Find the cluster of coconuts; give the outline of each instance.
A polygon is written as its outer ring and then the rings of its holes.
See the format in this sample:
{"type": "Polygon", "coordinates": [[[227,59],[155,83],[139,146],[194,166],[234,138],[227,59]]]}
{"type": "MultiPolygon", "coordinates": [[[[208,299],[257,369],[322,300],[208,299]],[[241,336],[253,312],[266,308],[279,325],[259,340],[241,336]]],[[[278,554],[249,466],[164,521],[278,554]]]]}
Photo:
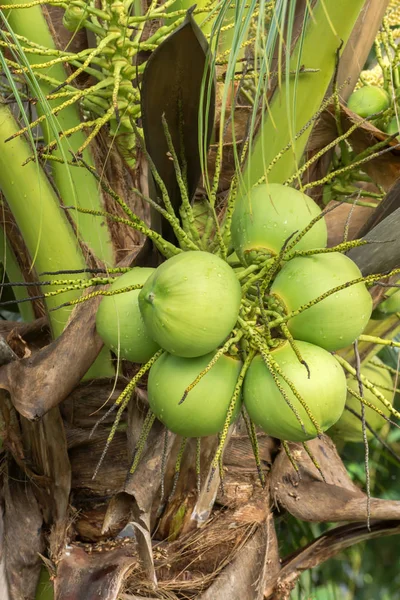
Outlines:
{"type": "MultiPolygon", "coordinates": [[[[200,437],[215,434],[222,430],[242,364],[236,356],[222,355],[207,373],[190,392],[184,402],[180,403],[186,389],[207,366],[235,326],[241,303],[241,286],[233,269],[224,260],[213,254],[201,251],[189,251],[180,253],[164,262],[156,269],[135,268],[118,278],[109,290],[116,290],[143,283],[142,289],[105,297],[100,304],[96,317],[96,329],[106,345],[120,357],[138,363],[147,363],[159,349],[165,350],[150,368],[148,383],[148,398],[150,407],[158,418],[172,431],[185,437],[200,437]]],[[[240,410],[241,400],[239,395],[233,414],[234,419],[240,410]]]]}
{"type": "MultiPolygon", "coordinates": [[[[388,110],[390,107],[395,108],[391,97],[387,91],[379,86],[371,85],[364,85],[351,94],[347,104],[349,109],[363,118],[371,117],[376,114],[377,118],[372,120],[374,124],[389,135],[395,134],[399,132],[399,121],[397,116],[382,117],[378,114],[388,110]]],[[[395,102],[398,106],[400,98],[400,88],[395,90],[395,102]]],[[[393,115],[393,111],[389,114],[393,115]]]]}
{"type": "MultiPolygon", "coordinates": [[[[361,334],[369,320],[372,308],[372,300],[363,282],[345,287],[332,294],[330,291],[362,277],[357,265],[346,256],[338,252],[324,252],[327,240],[326,224],[323,218],[315,223],[292,249],[298,252],[303,251],[303,256],[297,255],[282,263],[264,299],[264,305],[283,314],[294,315],[285,322],[292,339],[292,343],[280,333],[274,341],[276,345],[270,349],[270,355],[281,371],[273,376],[260,353],[255,356],[245,377],[243,392],[245,406],[252,420],[267,433],[282,440],[303,441],[316,437],[316,429],[299,398],[301,397],[323,432],[329,429],[342,415],[346,400],[347,389],[345,374],[331,352],[350,345],[361,334]],[[318,249],[322,251],[307,255],[307,251],[318,249]],[[294,348],[296,348],[303,361],[299,360],[294,348]],[[296,314],[299,308],[310,306],[296,314]],[[325,299],[312,303],[325,295],[325,299]],[[304,423],[301,428],[299,416],[304,423]],[[285,391],[286,399],[279,388],[285,391]]],[[[232,223],[232,242],[238,257],[246,264],[266,255],[276,256],[293,232],[304,230],[320,213],[318,206],[308,196],[290,188],[274,184],[254,187],[249,195],[240,199],[237,203],[232,223]]]]}
{"type": "Polygon", "coordinates": [[[170,430],[185,437],[200,437],[219,433],[238,416],[243,402],[252,421],[269,435],[286,441],[304,441],[316,437],[318,431],[325,431],[338,422],[343,413],[347,394],[346,376],[332,352],[350,345],[362,333],[371,316],[372,300],[364,282],[350,283],[362,277],[358,267],[344,254],[326,250],[327,230],[319,208],[312,199],[297,190],[277,184],[260,184],[237,200],[232,220],[231,237],[235,261],[230,257],[230,264],[217,255],[202,251],[180,252],[160,265],[157,269],[135,268],[117,279],[109,289],[116,290],[138,285],[143,288],[103,298],[97,313],[97,330],[106,345],[121,358],[137,363],[151,363],[148,380],[148,401],[154,414],[170,430]],[[257,272],[262,274],[255,286],[248,282],[257,272]],[[220,350],[229,339],[234,341],[223,354],[220,350]],[[265,278],[269,278],[262,295],[258,294],[265,278]]]}

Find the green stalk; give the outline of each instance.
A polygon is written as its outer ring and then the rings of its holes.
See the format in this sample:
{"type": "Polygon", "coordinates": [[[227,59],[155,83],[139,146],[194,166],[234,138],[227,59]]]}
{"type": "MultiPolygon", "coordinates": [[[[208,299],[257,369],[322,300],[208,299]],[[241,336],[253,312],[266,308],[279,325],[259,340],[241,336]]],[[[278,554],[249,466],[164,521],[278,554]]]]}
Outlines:
{"type": "MultiPolygon", "coordinates": [[[[176,0],[171,5],[167,7],[166,12],[169,13],[174,13],[178,11],[184,10],[188,10],[192,7],[194,3],[190,0],[176,0]]],[[[196,5],[196,11],[202,11],[205,7],[210,6],[211,0],[199,0],[195,3],[196,5]]],[[[210,19],[201,28],[205,35],[209,35],[211,32],[213,23],[213,19],[210,19]]],[[[202,12],[199,14],[195,14],[194,18],[198,25],[200,26],[207,16],[207,12],[202,12]]],[[[165,24],[169,25],[173,23],[179,19],[183,19],[184,15],[180,15],[179,17],[172,17],[168,19],[165,19],[165,24]]]]}
{"type": "MultiPolygon", "coordinates": [[[[87,266],[75,235],[42,168],[37,163],[29,162],[22,166],[33,151],[23,137],[18,137],[8,142],[4,141],[18,131],[18,126],[8,108],[0,103],[0,187],[12,212],[31,258],[32,264],[38,273],[70,269],[83,269],[87,266]]],[[[72,311],[72,307],[65,307],[53,312],[48,313],[53,337],[58,337],[62,332],[72,311]]],[[[103,350],[91,368],[87,377],[113,376],[114,372],[107,352],[103,350]]],[[[49,311],[64,302],[78,298],[81,294],[80,289],[46,299],[46,306],[49,311]]],[[[82,274],[67,276],[71,279],[82,278],[82,274]]],[[[41,280],[51,280],[48,275],[41,280]]]]}
{"type": "MultiPolygon", "coordinates": [[[[7,274],[9,281],[14,282],[20,282],[24,279],[19,265],[12,248],[9,243],[2,227],[0,227],[0,263],[1,261],[7,274]]],[[[25,302],[19,305],[19,311],[21,316],[24,321],[29,322],[33,321],[35,317],[31,303],[25,302]]],[[[21,300],[25,298],[29,295],[26,287],[18,286],[13,288],[13,292],[16,300],[21,300]]]]}
{"type": "Polygon", "coordinates": [[[312,118],[319,109],[334,75],[336,66],[337,55],[342,39],[345,46],[366,0],[319,0],[308,19],[305,31],[296,44],[292,57],[282,78],[282,84],[277,89],[269,106],[265,111],[264,117],[258,134],[250,150],[250,155],[246,164],[241,185],[244,193],[265,175],[270,182],[283,183],[296,172],[312,128],[308,128],[296,141],[295,136],[312,118]],[[290,149],[279,158],[267,175],[267,168],[289,143],[290,149]],[[316,69],[316,72],[302,72],[303,65],[305,69],[316,69]],[[291,75],[290,71],[295,71],[298,75],[291,75]]]}
{"type": "MultiPolygon", "coordinates": [[[[51,270],[74,269],[82,269],[87,267],[75,236],[63,211],[59,206],[58,199],[41,167],[37,163],[29,162],[23,167],[22,163],[31,155],[32,150],[24,138],[19,137],[5,143],[6,139],[18,131],[18,126],[7,107],[0,104],[0,187],[13,214],[32,260],[33,265],[38,273],[51,270]]],[[[70,315],[71,308],[63,308],[49,314],[54,337],[60,335],[70,315]]],[[[79,297],[81,292],[77,290],[57,297],[47,299],[46,304],[48,309],[54,308],[63,302],[79,297]]],[[[47,276],[42,279],[52,279],[47,276]]],[[[73,279],[74,275],[68,276],[73,279]]]]}
{"type": "MultiPolygon", "coordinates": [[[[79,167],[70,167],[66,161],[71,159],[70,151],[75,153],[85,140],[85,136],[80,130],[67,139],[58,140],[58,147],[54,154],[62,158],[64,162],[52,162],[52,172],[57,190],[66,205],[74,204],[80,207],[98,210],[102,209],[102,197],[97,183],[86,169],[79,167]]],[[[77,107],[73,105],[64,109],[55,117],[50,115],[50,108],[54,108],[63,103],[65,99],[47,101],[44,97],[52,91],[52,86],[41,81],[37,81],[32,75],[27,77],[33,96],[38,98],[37,110],[39,115],[47,114],[46,124],[42,128],[46,144],[58,138],[58,132],[78,126],[82,121],[77,107]]],[[[40,6],[24,9],[11,9],[6,15],[9,25],[15,33],[24,36],[33,42],[50,49],[54,49],[55,45],[40,6]]],[[[79,236],[93,251],[96,256],[111,266],[114,261],[113,250],[109,233],[106,223],[100,219],[74,212],[73,218],[76,222],[79,236]]],[[[67,75],[61,63],[41,70],[42,74],[53,78],[61,83],[65,81],[67,75]]],[[[44,63],[54,57],[27,54],[19,57],[21,64],[26,66],[44,63]]],[[[89,151],[85,151],[82,156],[90,165],[94,164],[89,151]]],[[[17,0],[5,0],[4,4],[12,5],[21,3],[17,0]]]]}
{"type": "Polygon", "coordinates": [[[42,566],[39,581],[37,586],[35,600],[54,600],[54,587],[52,582],[50,578],[50,574],[45,566],[42,566]]]}

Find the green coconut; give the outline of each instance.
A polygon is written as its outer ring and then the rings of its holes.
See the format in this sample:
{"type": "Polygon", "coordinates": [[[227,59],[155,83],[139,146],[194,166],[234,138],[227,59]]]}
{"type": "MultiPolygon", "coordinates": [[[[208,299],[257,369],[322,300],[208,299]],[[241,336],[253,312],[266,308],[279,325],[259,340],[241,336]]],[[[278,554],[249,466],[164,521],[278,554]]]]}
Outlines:
{"type": "MultiPolygon", "coordinates": [[[[331,351],[343,348],[354,342],[363,331],[370,318],[372,310],[372,299],[364,283],[360,282],[332,294],[289,320],[287,325],[294,338],[312,343],[331,351]]],[[[287,262],[278,274],[271,287],[271,295],[279,300],[279,302],[289,314],[336,287],[361,277],[361,273],[356,264],[348,257],[340,253],[335,252],[302,257],[297,257],[287,262]]]]}
{"type": "Polygon", "coordinates": [[[88,11],[81,7],[72,5],[67,8],[64,13],[62,22],[64,27],[69,31],[74,32],[78,31],[85,26],[85,19],[88,15],[88,11]]]}
{"type": "Polygon", "coordinates": [[[400,312],[400,289],[392,293],[372,311],[372,318],[377,320],[381,319],[385,319],[389,315],[394,314],[400,312]]]}
{"type": "MultiPolygon", "coordinates": [[[[185,390],[207,366],[216,352],[212,352],[204,356],[193,358],[182,358],[166,353],[161,356],[150,369],[148,384],[148,398],[150,407],[158,418],[171,431],[185,437],[199,437],[216,434],[222,430],[227,414],[228,409],[241,368],[241,362],[237,359],[224,354],[188,394],[183,403],[179,404],[185,390]]],[[[233,420],[237,417],[241,404],[241,399],[239,395],[235,408],[233,420]]]]}
{"type": "MultiPolygon", "coordinates": [[[[399,132],[399,120],[395,115],[389,122],[385,129],[385,130],[388,135],[392,135],[400,133],[399,132]]],[[[396,138],[399,139],[399,136],[396,138]]]]}
{"type": "MultiPolygon", "coordinates": [[[[362,420],[346,409],[340,418],[337,422],[327,433],[333,438],[348,442],[363,442],[362,420]]],[[[387,400],[392,403],[393,399],[393,393],[389,390],[384,388],[393,388],[393,383],[390,375],[387,370],[371,363],[361,367],[361,374],[365,376],[370,382],[374,384],[387,400]]],[[[365,408],[365,419],[369,426],[373,429],[378,432],[387,421],[371,408],[367,406],[365,408]]],[[[385,416],[390,417],[390,410],[369,390],[363,386],[363,396],[365,400],[382,411],[385,416]]],[[[350,408],[354,411],[361,417],[361,404],[353,395],[347,394],[346,406],[350,408]]],[[[347,383],[348,387],[359,394],[359,385],[357,379],[350,379],[347,383]]],[[[366,434],[368,439],[373,438],[373,433],[366,427],[366,434]]]]}
{"type": "MultiPolygon", "coordinates": [[[[344,409],[346,397],[346,380],[343,370],[333,356],[324,349],[306,342],[296,341],[297,348],[310,369],[310,378],[304,365],[300,363],[289,342],[285,341],[277,348],[271,351],[272,357],[306,403],[309,409],[322,431],[326,431],[339,419],[344,409]]],[[[255,356],[245,376],[243,392],[243,401],[250,418],[269,435],[287,441],[301,442],[317,437],[317,432],[305,409],[282,377],[278,375],[279,381],[293,407],[295,408],[303,422],[305,431],[276,384],[271,373],[260,355],[255,356]]]]}
{"type": "MultiPolygon", "coordinates": [[[[300,232],[321,212],[318,206],[311,198],[297,190],[280,184],[262,184],[254,187],[250,190],[249,194],[238,199],[236,203],[231,225],[232,243],[237,255],[244,264],[250,264],[259,258],[278,254],[286,240],[295,232],[300,232]]],[[[327,231],[325,219],[321,218],[300,241],[296,244],[295,249],[300,250],[312,249],[326,246],[327,240],[327,231]]]]}
{"type": "Polygon", "coordinates": [[[201,356],[213,350],[223,343],[235,325],[238,316],[241,299],[241,287],[233,270],[224,260],[208,252],[190,251],[181,253],[164,262],[148,280],[139,294],[139,305],[145,323],[150,335],[163,348],[171,354],[187,358],[201,356]]]}
{"type": "MultiPolygon", "coordinates": [[[[160,347],[151,337],[146,328],[139,309],[138,298],[140,289],[111,296],[104,296],[96,313],[96,329],[106,347],[110,349],[119,357],[136,363],[146,363],[160,347]]],[[[139,284],[144,284],[156,269],[142,268],[137,267],[116,279],[110,287],[110,291],[116,290],[139,284]]]]}
{"type": "Polygon", "coordinates": [[[364,86],[351,94],[347,105],[349,109],[363,118],[365,118],[385,110],[390,107],[390,98],[387,92],[383,89],[377,86],[371,86],[364,86]]]}

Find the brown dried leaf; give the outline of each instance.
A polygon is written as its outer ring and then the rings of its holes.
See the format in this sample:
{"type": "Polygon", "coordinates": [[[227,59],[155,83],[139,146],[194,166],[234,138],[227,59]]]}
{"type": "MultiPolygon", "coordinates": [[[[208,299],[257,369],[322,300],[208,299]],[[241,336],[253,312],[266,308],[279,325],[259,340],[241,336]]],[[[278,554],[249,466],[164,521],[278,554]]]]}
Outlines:
{"type": "MultiPolygon", "coordinates": [[[[227,506],[234,508],[244,504],[249,501],[255,492],[260,489],[260,484],[251,443],[247,433],[235,432],[226,448],[224,456],[224,476],[223,489],[219,488],[216,499],[216,503],[226,507],[227,506]]],[[[277,443],[274,439],[262,432],[257,434],[261,464],[266,475],[270,469],[277,451],[277,443]]],[[[240,427],[240,421],[237,426],[240,427]]]]}
{"type": "Polygon", "coordinates": [[[17,359],[18,357],[10,347],[6,340],[5,340],[3,336],[0,335],[0,366],[2,366],[17,359]]]}
{"type": "Polygon", "coordinates": [[[126,524],[131,516],[133,499],[130,495],[124,492],[120,492],[112,498],[108,505],[106,513],[103,520],[102,529],[102,533],[110,535],[110,532],[116,524],[122,523],[126,524]]]}
{"type": "Polygon", "coordinates": [[[206,591],[200,596],[199,600],[213,600],[217,598],[228,598],[232,600],[262,600],[264,596],[264,590],[269,580],[275,580],[280,569],[278,546],[274,525],[273,516],[270,514],[243,546],[232,561],[220,574],[206,591]]]}
{"type": "MultiPolygon", "coordinates": [[[[400,149],[396,147],[396,142],[390,142],[391,151],[384,154],[365,163],[363,168],[372,179],[373,181],[382,186],[385,190],[389,190],[395,182],[400,177],[400,149]]],[[[354,151],[358,154],[366,150],[377,143],[387,139],[387,135],[368,122],[364,122],[350,135],[349,140],[354,151]]],[[[355,123],[361,123],[363,119],[345,107],[341,105],[343,131],[345,132],[355,123]]],[[[330,127],[336,129],[334,114],[334,109],[333,107],[324,113],[328,122],[330,119],[330,127]]]]}
{"type": "MultiPolygon", "coordinates": [[[[283,449],[274,463],[271,473],[271,494],[278,506],[283,508],[297,518],[305,521],[320,522],[367,521],[367,496],[355,486],[348,475],[332,441],[327,436],[323,436],[321,440],[317,439],[310,441],[308,445],[321,469],[326,481],[324,481],[301,444],[289,444],[291,450],[299,468],[301,479],[297,475],[283,449]]],[[[370,504],[370,513],[371,519],[400,519],[400,502],[372,498],[370,504]]]]}
{"type": "Polygon", "coordinates": [[[350,524],[338,527],[325,533],[315,540],[286,559],[275,585],[271,583],[266,586],[264,600],[277,600],[283,598],[289,598],[288,594],[293,588],[300,574],[304,571],[315,567],[349,547],[355,544],[384,536],[400,534],[400,520],[392,521],[378,521],[372,522],[369,529],[364,523],[350,524]]]}
{"type": "Polygon", "coordinates": [[[32,353],[26,341],[13,329],[7,337],[7,342],[12,351],[15,353],[16,357],[21,358],[29,358],[32,353]]]}
{"type": "MultiPolygon", "coordinates": [[[[43,519],[40,507],[34,494],[35,486],[25,477],[23,472],[10,460],[4,476],[1,493],[4,503],[4,551],[5,567],[11,600],[25,600],[29,598],[34,598],[41,567],[41,560],[39,554],[43,552],[45,547],[42,529],[43,519]]],[[[0,588],[2,594],[4,588],[0,588]]]]}
{"type": "Polygon", "coordinates": [[[357,264],[363,275],[368,275],[376,273],[385,273],[400,266],[400,240],[398,234],[400,223],[400,208],[398,208],[366,234],[363,239],[370,241],[371,243],[367,245],[352,249],[348,252],[348,256],[357,264]]]}
{"type": "Polygon", "coordinates": [[[172,543],[161,546],[165,553],[163,559],[158,561],[157,572],[160,588],[165,590],[166,586],[173,591],[184,590],[205,590],[225,567],[233,561],[242,548],[268,517],[270,511],[267,491],[262,491],[253,497],[249,503],[234,510],[216,511],[211,519],[202,527],[185,534],[172,543]]]}
{"type": "Polygon", "coordinates": [[[100,546],[98,552],[87,553],[83,548],[72,545],[65,548],[57,566],[57,573],[54,581],[55,595],[55,600],[95,600],[116,600],[119,596],[119,591],[124,582],[124,578],[131,567],[137,563],[137,557],[135,551],[135,545],[131,543],[125,544],[121,543],[121,547],[114,547],[100,546]]]}
{"type": "MultiPolygon", "coordinates": [[[[161,467],[163,459],[164,435],[164,427],[157,421],[150,432],[143,457],[133,475],[128,474],[123,490],[132,497],[131,513],[137,541],[140,560],[152,587],[156,587],[157,579],[155,571],[151,537],[152,527],[155,518],[154,513],[158,510],[159,498],[159,492],[161,484],[161,467]]],[[[140,435],[144,418],[144,413],[137,405],[131,402],[129,408],[128,439],[132,455],[140,435]]],[[[167,456],[172,448],[175,436],[170,433],[166,450],[167,456]]]]}
{"type": "Polygon", "coordinates": [[[4,519],[3,510],[0,505],[0,588],[4,596],[4,600],[11,600],[6,576],[6,565],[5,546],[4,523],[4,519]]]}
{"type": "Polygon", "coordinates": [[[343,242],[346,227],[348,227],[347,236],[347,240],[350,241],[358,238],[360,229],[365,225],[375,210],[374,208],[361,206],[353,206],[351,203],[331,201],[327,206],[328,209],[335,205],[336,209],[326,214],[325,219],[328,231],[328,247],[332,247],[343,242]]]}
{"type": "MultiPolygon", "coordinates": [[[[362,123],[362,119],[341,104],[341,123],[343,133],[348,131],[356,122],[360,123],[359,127],[350,135],[348,139],[354,151],[358,154],[366,150],[377,143],[387,139],[387,135],[368,122],[362,123]]],[[[390,151],[363,164],[362,168],[371,177],[373,181],[381,185],[385,190],[389,190],[400,176],[400,151],[392,141],[390,151]]],[[[335,118],[335,108],[331,105],[320,117],[314,127],[306,148],[306,160],[310,159],[321,151],[329,144],[335,141],[339,135],[335,118]]],[[[303,177],[303,182],[307,183],[319,180],[326,176],[332,157],[332,150],[325,153],[308,169],[303,177]]],[[[322,186],[310,188],[308,194],[320,204],[322,200],[322,186]]]]}
{"type": "Polygon", "coordinates": [[[72,487],[78,503],[81,492],[85,499],[89,490],[94,502],[96,502],[96,497],[110,498],[122,488],[125,480],[128,467],[127,444],[126,433],[122,431],[117,431],[107,454],[95,478],[93,479],[96,467],[104,448],[110,431],[104,428],[96,433],[93,438],[89,438],[90,430],[82,433],[81,443],[73,447],[69,452],[72,470],[72,487]]]}
{"type": "Polygon", "coordinates": [[[50,538],[50,546],[52,554],[57,556],[64,541],[68,524],[67,519],[69,503],[69,497],[71,486],[71,469],[68,455],[64,428],[59,409],[57,407],[45,414],[40,421],[32,423],[26,419],[21,419],[21,426],[26,454],[35,471],[45,476],[44,485],[36,488],[35,492],[40,504],[45,521],[52,526],[50,538]]]}
{"type": "Polygon", "coordinates": [[[29,323],[25,322],[20,322],[1,320],[0,323],[0,334],[7,338],[15,334],[21,337],[28,345],[31,351],[41,348],[49,344],[51,340],[50,330],[47,317],[41,317],[29,323]]]}
{"type": "Polygon", "coordinates": [[[0,388],[5,389],[10,393],[12,402],[20,414],[31,420],[39,419],[48,411],[59,404],[78,384],[99,353],[103,344],[95,329],[95,313],[101,297],[77,306],[66,328],[61,336],[50,344],[30,357],[16,361],[4,366],[0,370],[0,388]]]}

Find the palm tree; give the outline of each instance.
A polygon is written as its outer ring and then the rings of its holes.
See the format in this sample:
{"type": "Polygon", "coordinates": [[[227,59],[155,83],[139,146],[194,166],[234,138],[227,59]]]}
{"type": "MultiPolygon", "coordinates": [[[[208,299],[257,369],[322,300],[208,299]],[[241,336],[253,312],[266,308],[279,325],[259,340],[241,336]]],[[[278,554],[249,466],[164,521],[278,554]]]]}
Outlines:
{"type": "MultiPolygon", "coordinates": [[[[146,377],[154,357],[142,367],[106,350],[96,330],[96,311],[114,278],[136,266],[154,267],[183,250],[208,250],[226,259],[230,249],[230,223],[237,198],[261,180],[303,188],[324,208],[327,201],[348,198],[356,191],[366,206],[327,212],[331,247],[349,251],[369,283],[395,281],[400,255],[392,240],[397,224],[397,187],[392,188],[398,165],[394,139],[345,107],[383,20],[385,60],[378,55],[386,86],[394,95],[399,73],[390,51],[393,5],[384,17],[389,1],[327,0],[314,2],[201,0],[194,9],[186,0],[85,2],[78,0],[21,3],[8,0],[1,8],[1,98],[0,188],[2,193],[3,299],[4,317],[0,377],[3,447],[0,538],[2,590],[5,599],[77,599],[202,598],[288,598],[301,572],[320,564],[351,544],[400,531],[400,503],[369,497],[352,482],[332,441],[325,434],[305,444],[281,442],[257,429],[245,413],[232,428],[228,422],[219,436],[187,439],[167,431],[148,409],[146,377]],[[292,555],[281,557],[275,527],[284,510],[301,521],[347,523],[337,526],[292,555]],[[359,237],[388,243],[361,245],[353,240],[359,237]]],[[[391,344],[399,328],[396,310],[384,313],[382,321],[371,321],[357,345],[337,353],[343,367],[358,377],[359,363],[370,361],[383,344],[391,344]]],[[[383,301],[382,286],[372,288],[375,306],[383,301]]]]}

